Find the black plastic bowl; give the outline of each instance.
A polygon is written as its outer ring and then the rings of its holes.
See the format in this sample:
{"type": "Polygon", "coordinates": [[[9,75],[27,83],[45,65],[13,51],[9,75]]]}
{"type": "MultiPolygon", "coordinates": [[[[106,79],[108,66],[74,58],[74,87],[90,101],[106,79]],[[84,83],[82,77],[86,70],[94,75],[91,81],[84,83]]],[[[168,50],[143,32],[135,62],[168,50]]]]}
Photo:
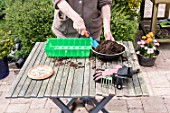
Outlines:
{"type": "MultiPolygon", "coordinates": [[[[107,61],[118,60],[123,54],[126,50],[126,46],[124,44],[120,43],[118,44],[122,44],[120,45],[124,46],[124,51],[120,52],[122,53],[112,54],[106,54],[100,53],[94,50],[94,48],[92,48],[92,52],[96,55],[97,58],[103,60],[103,61],[107,61]]],[[[117,43],[118,43],[118,42],[117,41],[117,43]]]]}

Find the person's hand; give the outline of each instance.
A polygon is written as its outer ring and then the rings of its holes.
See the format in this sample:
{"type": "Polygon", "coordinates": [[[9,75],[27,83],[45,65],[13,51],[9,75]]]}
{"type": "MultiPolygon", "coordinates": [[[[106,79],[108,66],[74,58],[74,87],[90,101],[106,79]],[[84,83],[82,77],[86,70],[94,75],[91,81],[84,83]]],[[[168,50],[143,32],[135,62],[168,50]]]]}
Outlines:
{"type": "Polygon", "coordinates": [[[73,21],[73,28],[77,30],[79,34],[84,35],[84,33],[86,30],[85,24],[83,19],[81,18],[77,18],[77,19],[73,21]]]}
{"type": "Polygon", "coordinates": [[[105,40],[110,40],[115,41],[114,37],[112,35],[110,30],[106,31],[104,33],[105,40]]]}

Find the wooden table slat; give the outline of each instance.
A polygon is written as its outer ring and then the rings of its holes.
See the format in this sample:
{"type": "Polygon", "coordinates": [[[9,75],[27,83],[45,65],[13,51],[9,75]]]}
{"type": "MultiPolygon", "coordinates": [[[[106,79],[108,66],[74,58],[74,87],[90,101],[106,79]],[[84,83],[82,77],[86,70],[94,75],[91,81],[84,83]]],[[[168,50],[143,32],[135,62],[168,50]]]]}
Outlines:
{"type": "MultiPolygon", "coordinates": [[[[75,67],[70,67],[68,78],[67,83],[65,89],[64,96],[66,97],[70,97],[73,83],[74,77],[75,67]]],[[[70,63],[71,62],[73,63],[76,62],[76,59],[71,59],[70,63]]]]}
{"type": "MultiPolygon", "coordinates": [[[[45,78],[47,79],[43,80],[42,85],[39,92],[37,97],[44,97],[45,92],[50,79],[51,78],[45,78]]],[[[43,65],[49,65],[52,69],[54,65],[54,63],[52,63],[52,59],[48,58],[47,57],[45,64],[43,65]]],[[[51,75],[54,76],[54,75],[55,74],[51,75]]]]}
{"type": "MultiPolygon", "coordinates": [[[[37,80],[32,92],[31,97],[37,97],[38,94],[41,87],[42,83],[43,80],[37,80]]],[[[45,54],[43,54],[41,61],[39,65],[43,65],[46,61],[47,58],[45,54]]]]}
{"type": "MultiPolygon", "coordinates": [[[[34,65],[34,61],[35,62],[37,57],[36,56],[36,55],[34,55],[31,60],[28,66],[24,69],[24,74],[23,72],[24,76],[21,77],[20,81],[18,81],[18,83],[17,88],[16,88],[14,93],[13,96],[14,97],[18,97],[18,96],[20,92],[21,90],[22,92],[22,88],[24,84],[29,84],[29,83],[31,80],[29,77],[27,81],[27,79],[28,75],[27,77],[27,73],[29,69],[30,68],[34,65]]],[[[38,54],[40,51],[42,47],[41,48],[41,44],[39,44],[39,46],[36,51],[36,54],[38,54]]],[[[23,89],[25,93],[26,90],[27,89],[23,89]]],[[[22,95],[20,94],[20,96],[24,96],[22,95]]],[[[34,54],[33,52],[32,54],[34,54]]]]}
{"type": "Polygon", "coordinates": [[[144,77],[142,72],[141,71],[138,75],[138,79],[139,79],[142,91],[142,95],[145,96],[149,96],[149,91],[148,93],[147,87],[143,78],[144,77]]]}
{"type": "MultiPolygon", "coordinates": [[[[109,91],[108,89],[109,92],[109,95],[115,95],[115,91],[114,82],[114,77],[112,80],[112,84],[110,89],[109,87],[109,91]]],[[[108,69],[112,69],[116,67],[113,67],[113,62],[116,62],[114,61],[110,61],[112,62],[107,62],[107,67],[108,69]]]]}
{"type": "MultiPolygon", "coordinates": [[[[29,90],[30,91],[31,90],[32,91],[33,90],[33,86],[36,85],[34,83],[32,84],[30,83],[34,81],[35,83],[35,81],[28,77],[27,75],[28,69],[27,67],[27,70],[25,70],[26,75],[24,76],[27,76],[26,80],[24,83],[22,88],[18,96],[18,97],[22,97],[26,95],[24,94],[29,90]],[[30,88],[32,89],[29,89],[30,88]]],[[[38,55],[35,55],[35,57],[38,56],[35,61],[33,65],[32,66],[32,67],[39,64],[41,60],[42,57],[39,55],[43,55],[43,48],[42,50],[43,47],[43,43],[41,43],[39,47],[39,49],[38,48],[36,54],[38,55]],[[41,50],[39,50],[40,48],[41,50]]]]}
{"type": "Polygon", "coordinates": [[[96,60],[94,56],[93,58],[90,58],[90,68],[89,66],[90,70],[90,78],[89,82],[90,80],[89,92],[89,96],[94,97],[96,94],[96,84],[94,80],[93,81],[93,76],[95,72],[94,66],[95,67],[96,66],[95,62],[96,64],[96,60]]]}
{"type": "MultiPolygon", "coordinates": [[[[124,55],[128,60],[129,61],[124,61],[123,64],[131,67],[132,66],[130,56],[131,53],[133,53],[132,49],[131,51],[128,44],[128,42],[124,42],[125,46],[126,44],[127,50],[124,55]]],[[[125,96],[135,96],[136,95],[133,83],[133,81],[130,77],[129,79],[128,77],[127,82],[128,83],[126,87],[128,88],[128,95],[125,96]]]]}
{"type": "MultiPolygon", "coordinates": [[[[116,88],[115,89],[115,94],[118,98],[119,97],[123,96],[123,91],[116,88]]],[[[118,62],[114,62],[116,61],[112,62],[112,64],[114,68],[118,65],[122,65],[122,62],[119,58],[118,62]]]]}
{"type": "MultiPolygon", "coordinates": [[[[91,70],[90,63],[90,61],[87,57],[85,60],[85,66],[84,77],[83,88],[82,92],[82,96],[87,96],[88,95],[89,97],[90,85],[90,76],[92,76],[90,70],[91,70]],[[89,73],[90,72],[90,75],[89,73]]],[[[94,82],[94,81],[93,80],[93,82],[94,82]]]]}
{"type": "MultiPolygon", "coordinates": [[[[100,82],[96,82],[96,94],[100,96],[102,96],[102,92],[103,94],[101,84],[100,82]]],[[[101,65],[101,61],[100,60],[96,58],[96,63],[95,61],[96,67],[96,69],[102,69],[101,65]]]]}
{"type": "MultiPolygon", "coordinates": [[[[80,97],[82,94],[82,90],[84,77],[83,76],[84,72],[84,68],[79,68],[75,69],[75,70],[73,82],[72,91],[71,92],[71,96],[76,97],[80,97]]],[[[77,58],[77,64],[79,62],[83,63],[83,67],[85,64],[85,59],[81,58],[77,58]]]]}
{"type": "Polygon", "coordinates": [[[52,91],[51,96],[52,97],[57,97],[58,92],[61,82],[62,77],[63,75],[62,76],[63,73],[66,60],[64,60],[62,61],[63,65],[58,65],[59,67],[58,71],[56,75],[56,79],[55,79],[52,91]]]}
{"type": "MultiPolygon", "coordinates": [[[[133,79],[134,89],[135,87],[136,96],[141,96],[142,94],[139,81],[137,75],[138,74],[134,74],[132,78],[133,79]]],[[[130,51],[134,51],[130,54],[128,55],[130,55],[129,60],[131,63],[131,65],[133,69],[138,69],[136,67],[136,63],[133,63],[138,61],[134,61],[132,58],[134,57],[132,57],[134,53],[135,54],[134,48],[132,44],[132,42],[128,42],[128,47],[132,50],[130,51]]],[[[141,69],[139,68],[138,68],[139,70],[141,69]]]]}
{"type": "Polygon", "coordinates": [[[55,66],[55,60],[56,59],[51,59],[54,61],[52,62],[54,65],[53,67],[54,73],[52,77],[51,76],[49,82],[47,86],[47,88],[45,92],[45,95],[43,96],[48,97],[50,97],[55,83],[55,78],[56,80],[57,73],[59,69],[59,66],[55,66]]]}
{"type": "MultiPolygon", "coordinates": [[[[105,82],[107,82],[104,78],[104,85],[103,83],[104,87],[103,85],[101,89],[102,89],[102,96],[108,96],[109,94],[109,88],[107,83],[105,82]]],[[[107,69],[107,62],[99,61],[102,63],[100,63],[101,65],[102,70],[103,69],[107,69]]]]}
{"type": "MultiPolygon", "coordinates": [[[[127,79],[126,79],[124,80],[123,81],[123,86],[124,84],[123,89],[123,96],[129,96],[128,83],[127,79]]],[[[126,51],[123,55],[123,57],[127,58],[128,47],[127,49],[126,47],[126,51]]],[[[127,47],[128,46],[127,42],[124,41],[123,44],[127,47]]],[[[126,62],[125,64],[127,64],[126,62]]]]}
{"type": "Polygon", "coordinates": [[[22,68],[14,81],[11,86],[10,89],[7,94],[6,97],[12,97],[13,94],[17,86],[19,80],[20,82],[20,78],[21,79],[23,75],[22,74],[24,73],[25,69],[28,65],[33,56],[33,54],[37,49],[39,47],[40,43],[36,43],[30,54],[24,64],[22,68]]]}
{"type": "MultiPolygon", "coordinates": [[[[27,84],[25,87],[26,90],[27,88],[26,94],[23,96],[27,97],[30,97],[34,87],[36,83],[36,80],[31,80],[30,84],[27,84]]],[[[44,43],[40,43],[42,44],[39,46],[41,46],[41,50],[39,54],[38,55],[37,61],[36,61],[34,65],[39,65],[39,64],[41,61],[42,57],[44,53],[43,47],[44,45],[44,43]]],[[[20,91],[20,93],[21,93],[21,92],[20,91]]],[[[23,91],[23,93],[24,93],[24,92],[23,91]]],[[[20,97],[20,94],[19,95],[20,97]]]]}
{"type": "Polygon", "coordinates": [[[61,79],[61,83],[59,89],[58,96],[64,96],[65,89],[67,84],[67,80],[69,75],[70,68],[69,64],[72,62],[67,62],[66,61],[67,65],[65,65],[64,70],[62,75],[63,75],[61,79]]]}
{"type": "MultiPolygon", "coordinates": [[[[143,75],[141,71],[139,74],[136,74],[138,75],[133,77],[138,77],[138,84],[137,82],[136,86],[139,85],[140,85],[140,92],[138,87],[138,90],[135,91],[138,92],[138,96],[142,95],[147,96],[148,96],[149,93],[148,92],[147,88],[143,79],[143,75]]],[[[130,44],[128,44],[132,51],[133,50],[134,51],[132,55],[131,54],[131,58],[135,59],[133,60],[133,66],[134,64],[133,69],[140,69],[140,66],[137,60],[136,59],[137,59],[137,55],[135,54],[135,50],[131,42],[127,42],[130,44]]],[[[135,81],[134,84],[136,83],[135,81]]]]}

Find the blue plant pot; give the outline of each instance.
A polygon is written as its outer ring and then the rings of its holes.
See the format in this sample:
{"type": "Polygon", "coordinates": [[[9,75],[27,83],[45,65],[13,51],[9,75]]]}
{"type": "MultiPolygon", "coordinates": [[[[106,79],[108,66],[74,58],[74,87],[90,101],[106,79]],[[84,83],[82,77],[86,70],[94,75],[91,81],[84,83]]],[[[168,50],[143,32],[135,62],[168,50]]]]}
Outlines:
{"type": "Polygon", "coordinates": [[[7,56],[1,59],[0,60],[0,79],[2,79],[9,75],[9,69],[7,60],[7,56]]]}

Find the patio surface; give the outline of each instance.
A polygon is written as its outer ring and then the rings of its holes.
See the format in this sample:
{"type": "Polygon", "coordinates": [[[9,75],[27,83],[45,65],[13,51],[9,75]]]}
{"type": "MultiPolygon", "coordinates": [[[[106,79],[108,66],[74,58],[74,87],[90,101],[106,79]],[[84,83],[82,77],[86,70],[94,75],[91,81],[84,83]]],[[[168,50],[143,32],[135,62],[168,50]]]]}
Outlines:
{"type": "MultiPolygon", "coordinates": [[[[106,106],[106,107],[110,112],[111,113],[170,113],[170,44],[168,43],[161,43],[160,48],[159,46],[160,54],[157,59],[156,62],[155,66],[151,67],[141,67],[142,71],[143,73],[144,71],[144,79],[148,89],[150,95],[149,97],[129,98],[113,98],[106,106]]],[[[18,72],[18,70],[11,69],[9,76],[2,80],[0,80],[0,113],[56,113],[56,110],[59,109],[50,99],[6,99],[5,96],[11,84],[15,78],[18,72]]],[[[151,4],[149,0],[146,0],[145,17],[150,17],[152,4],[151,4]]],[[[80,104],[75,111],[75,113],[85,113],[87,112],[80,104]]],[[[163,13],[164,9],[164,5],[161,5],[160,7],[159,14],[157,14],[161,17],[163,13]]]]}

